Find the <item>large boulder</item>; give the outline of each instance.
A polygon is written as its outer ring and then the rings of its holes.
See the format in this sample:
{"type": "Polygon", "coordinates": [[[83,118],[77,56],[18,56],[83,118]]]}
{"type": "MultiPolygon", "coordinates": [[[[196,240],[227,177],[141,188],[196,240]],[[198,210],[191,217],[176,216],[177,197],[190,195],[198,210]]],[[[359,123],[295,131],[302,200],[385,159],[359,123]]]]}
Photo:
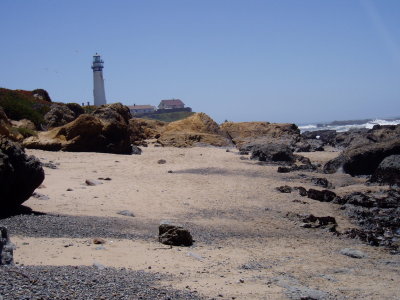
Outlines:
{"type": "Polygon", "coordinates": [[[0,206],[1,210],[5,209],[13,208],[21,204],[25,201],[29,199],[33,192],[43,181],[45,175],[39,160],[32,156],[27,156],[22,148],[17,144],[8,139],[0,137],[0,206]]]}
{"type": "Polygon", "coordinates": [[[28,148],[40,149],[54,151],[59,150],[77,152],[97,152],[123,154],[132,154],[132,149],[130,139],[129,119],[130,115],[129,109],[118,102],[118,104],[104,105],[99,108],[91,115],[85,114],[81,115],[75,120],[63,126],[55,128],[47,132],[40,132],[37,137],[31,137],[24,140],[24,146],[28,148]]]}
{"type": "Polygon", "coordinates": [[[230,144],[229,139],[224,136],[220,129],[218,124],[207,115],[203,113],[197,113],[188,117],[188,118],[170,123],[163,128],[158,139],[159,143],[165,146],[188,147],[199,145],[226,146],[230,144]]]}
{"type": "Polygon", "coordinates": [[[346,149],[336,158],[327,162],[324,166],[324,173],[334,173],[342,168],[344,172],[353,176],[358,175],[369,175],[373,174],[381,162],[388,156],[396,154],[400,154],[400,139],[396,139],[398,138],[380,142],[360,145],[346,149]]]}
{"type": "Polygon", "coordinates": [[[57,127],[62,126],[68,123],[73,121],[76,117],[74,112],[65,105],[63,104],[54,104],[53,106],[52,104],[50,111],[44,115],[44,118],[45,124],[48,129],[57,127]]]}
{"type": "Polygon", "coordinates": [[[292,145],[300,140],[300,131],[295,124],[281,123],[257,122],[241,122],[237,123],[231,122],[226,122],[221,125],[221,131],[231,138],[234,144],[239,148],[240,148],[247,144],[251,144],[256,145],[272,143],[277,144],[283,144],[292,145]]]}
{"type": "Polygon", "coordinates": [[[370,180],[372,182],[376,182],[380,183],[393,185],[395,184],[400,185],[400,155],[392,155],[387,157],[380,163],[378,167],[375,171],[370,180]]]}

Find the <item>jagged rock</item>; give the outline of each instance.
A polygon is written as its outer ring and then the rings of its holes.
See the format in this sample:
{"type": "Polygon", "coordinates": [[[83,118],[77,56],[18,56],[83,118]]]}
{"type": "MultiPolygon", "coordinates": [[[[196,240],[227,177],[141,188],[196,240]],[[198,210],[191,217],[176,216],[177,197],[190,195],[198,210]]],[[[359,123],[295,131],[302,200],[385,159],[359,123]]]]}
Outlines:
{"type": "Polygon", "coordinates": [[[188,118],[170,123],[163,127],[158,140],[159,143],[164,146],[185,147],[190,147],[198,145],[227,146],[230,144],[230,140],[224,135],[217,123],[204,113],[196,113],[188,118]]]}
{"type": "Polygon", "coordinates": [[[77,119],[61,127],[55,128],[47,132],[40,132],[37,137],[32,137],[25,139],[23,143],[25,147],[30,148],[54,151],[61,150],[75,152],[97,152],[121,154],[132,154],[132,149],[130,139],[130,134],[129,123],[130,113],[128,108],[119,103],[101,106],[92,115],[82,114],[77,119]]]}
{"type": "Polygon", "coordinates": [[[331,191],[327,190],[323,190],[321,191],[313,189],[309,189],[307,193],[308,198],[309,198],[323,202],[330,202],[334,200],[337,197],[335,193],[331,191]]]}
{"type": "Polygon", "coordinates": [[[251,159],[256,159],[260,161],[271,162],[285,162],[292,163],[295,161],[295,157],[292,151],[289,146],[282,144],[266,144],[254,146],[251,155],[251,159]]]}
{"type": "Polygon", "coordinates": [[[373,174],[379,165],[387,156],[400,154],[400,139],[393,139],[385,141],[369,144],[365,144],[355,147],[347,149],[341,153],[338,157],[328,162],[324,165],[324,173],[333,173],[337,171],[341,168],[347,173],[353,176],[358,175],[369,175],[373,174]]]}
{"type": "Polygon", "coordinates": [[[45,114],[44,118],[46,127],[50,129],[51,128],[62,126],[76,119],[75,113],[65,105],[57,104],[53,104],[49,112],[45,114]]]}
{"type": "Polygon", "coordinates": [[[8,137],[10,134],[9,127],[11,127],[11,124],[9,120],[2,107],[0,107],[0,135],[2,135],[8,137]]]}
{"type": "Polygon", "coordinates": [[[400,185],[400,155],[392,155],[387,157],[380,163],[378,167],[375,171],[370,180],[372,182],[376,182],[380,183],[393,185],[395,184],[400,185]]]}
{"type": "Polygon", "coordinates": [[[279,168],[278,166],[277,172],[280,173],[288,173],[292,171],[293,170],[289,167],[284,166],[280,166],[279,168]]]}
{"type": "Polygon", "coordinates": [[[193,243],[193,239],[189,231],[181,226],[182,225],[172,224],[168,222],[162,222],[159,227],[159,241],[164,244],[168,245],[179,246],[191,246],[193,243]]]}
{"type": "Polygon", "coordinates": [[[9,238],[7,228],[2,226],[0,226],[0,265],[12,265],[14,264],[13,257],[13,251],[15,247],[11,242],[9,238]]]}
{"type": "Polygon", "coordinates": [[[37,187],[43,182],[45,176],[40,161],[33,156],[27,156],[19,145],[5,138],[0,137],[0,206],[1,210],[13,208],[21,204],[29,198],[37,187]]]}
{"type": "MultiPolygon", "coordinates": [[[[253,145],[268,144],[270,143],[292,145],[300,139],[300,131],[295,124],[260,122],[241,122],[237,123],[231,122],[226,122],[221,125],[221,129],[225,134],[231,138],[233,142],[238,148],[242,149],[244,145],[250,144],[253,145]]],[[[247,149],[249,152],[251,149],[247,149]]]]}

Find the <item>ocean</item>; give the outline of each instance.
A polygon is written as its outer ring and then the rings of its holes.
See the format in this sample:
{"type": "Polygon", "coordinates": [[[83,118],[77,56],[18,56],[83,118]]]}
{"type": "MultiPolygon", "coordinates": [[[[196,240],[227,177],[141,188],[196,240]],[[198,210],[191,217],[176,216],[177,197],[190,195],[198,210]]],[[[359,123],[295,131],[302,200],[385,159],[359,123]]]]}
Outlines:
{"type": "Polygon", "coordinates": [[[358,120],[340,121],[336,121],[328,123],[324,123],[304,124],[298,126],[302,133],[307,131],[328,130],[335,130],[338,132],[343,132],[347,131],[351,129],[360,129],[364,128],[371,129],[376,125],[395,125],[400,124],[400,116],[399,118],[385,119],[372,119],[358,120]]]}

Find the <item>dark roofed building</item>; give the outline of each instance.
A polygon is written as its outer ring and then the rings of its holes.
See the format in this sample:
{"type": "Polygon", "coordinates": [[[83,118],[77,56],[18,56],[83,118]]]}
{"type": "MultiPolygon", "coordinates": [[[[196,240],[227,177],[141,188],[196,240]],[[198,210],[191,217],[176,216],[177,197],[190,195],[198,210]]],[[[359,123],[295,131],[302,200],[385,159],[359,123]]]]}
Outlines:
{"type": "Polygon", "coordinates": [[[185,106],[185,104],[179,99],[172,99],[168,100],[161,100],[161,101],[158,107],[160,109],[169,109],[184,108],[185,106]]]}
{"type": "Polygon", "coordinates": [[[131,106],[128,106],[131,112],[131,114],[135,114],[150,113],[154,112],[157,109],[154,106],[150,105],[135,105],[131,106]]]}

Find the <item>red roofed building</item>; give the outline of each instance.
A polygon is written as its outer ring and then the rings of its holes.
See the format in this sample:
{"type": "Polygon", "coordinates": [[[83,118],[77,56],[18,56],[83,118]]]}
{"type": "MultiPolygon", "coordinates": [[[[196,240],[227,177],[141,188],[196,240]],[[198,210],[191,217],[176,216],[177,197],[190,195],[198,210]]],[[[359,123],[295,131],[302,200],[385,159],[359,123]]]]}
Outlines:
{"type": "Polygon", "coordinates": [[[179,99],[172,99],[168,100],[161,100],[161,101],[158,107],[160,109],[169,109],[184,108],[185,106],[185,104],[179,99]]]}

